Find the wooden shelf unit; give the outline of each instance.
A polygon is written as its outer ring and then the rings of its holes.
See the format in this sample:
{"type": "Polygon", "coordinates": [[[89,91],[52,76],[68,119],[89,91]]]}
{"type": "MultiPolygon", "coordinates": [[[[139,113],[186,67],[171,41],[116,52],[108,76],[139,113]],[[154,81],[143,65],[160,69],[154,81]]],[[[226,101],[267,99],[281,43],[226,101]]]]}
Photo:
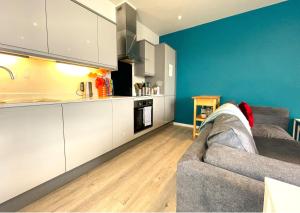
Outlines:
{"type": "Polygon", "coordinates": [[[195,96],[191,98],[194,100],[194,110],[193,129],[193,139],[194,139],[199,135],[199,131],[197,131],[197,121],[200,122],[206,121],[205,120],[205,118],[201,118],[200,116],[202,115],[198,114],[197,116],[197,111],[198,107],[204,107],[204,106],[208,107],[212,107],[212,112],[214,112],[220,105],[220,100],[221,96],[195,96]]]}

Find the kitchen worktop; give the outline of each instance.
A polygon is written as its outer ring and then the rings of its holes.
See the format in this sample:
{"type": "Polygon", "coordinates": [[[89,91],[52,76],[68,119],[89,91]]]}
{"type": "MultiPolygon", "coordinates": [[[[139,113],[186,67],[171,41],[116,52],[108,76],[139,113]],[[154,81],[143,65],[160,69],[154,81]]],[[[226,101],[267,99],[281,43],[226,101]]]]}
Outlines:
{"type": "Polygon", "coordinates": [[[138,97],[134,96],[111,96],[103,98],[94,98],[96,97],[90,98],[70,98],[65,99],[45,98],[23,98],[0,100],[0,108],[4,108],[17,107],[41,105],[58,104],[77,103],[84,102],[103,101],[120,100],[127,99],[140,100],[147,99],[155,97],[163,96],[165,95],[153,95],[151,96],[142,96],[138,97]]]}

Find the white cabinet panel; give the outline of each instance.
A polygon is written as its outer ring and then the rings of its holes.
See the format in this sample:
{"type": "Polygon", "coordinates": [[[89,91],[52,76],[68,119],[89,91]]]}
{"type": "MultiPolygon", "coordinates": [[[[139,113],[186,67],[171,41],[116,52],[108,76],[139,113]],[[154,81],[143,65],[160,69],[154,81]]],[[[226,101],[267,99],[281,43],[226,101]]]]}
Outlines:
{"type": "Polygon", "coordinates": [[[155,128],[160,126],[164,124],[165,122],[165,100],[164,96],[159,96],[161,97],[153,97],[153,120],[154,126],[155,128]]]}
{"type": "Polygon", "coordinates": [[[141,59],[141,61],[135,64],[135,71],[138,76],[154,76],[155,74],[155,46],[147,41],[145,40],[141,40],[143,41],[139,41],[139,52],[141,59]]]}
{"type": "Polygon", "coordinates": [[[65,139],[66,161],[67,172],[68,171],[85,163],[111,150],[112,148],[112,105],[111,101],[100,101],[96,102],[89,102],[79,103],[63,104],[64,126],[65,139]]]}
{"type": "Polygon", "coordinates": [[[116,25],[108,21],[101,17],[98,17],[98,35],[99,55],[99,63],[102,64],[106,65],[113,68],[117,68],[117,51],[116,30],[116,25]]]}
{"type": "Polygon", "coordinates": [[[175,116],[174,117],[175,111],[175,96],[165,96],[165,122],[169,122],[173,121],[175,116]]]}
{"type": "Polygon", "coordinates": [[[165,89],[164,94],[167,95],[175,95],[176,73],[176,54],[175,50],[174,50],[167,45],[165,45],[165,89]]]}
{"type": "Polygon", "coordinates": [[[78,2],[84,5],[94,11],[105,17],[110,20],[114,22],[116,22],[116,6],[112,1],[108,0],[87,0],[75,0],[78,2]]]}
{"type": "Polygon", "coordinates": [[[0,44],[3,44],[21,48],[33,50],[43,52],[48,52],[47,41],[46,17],[45,8],[45,0],[2,0],[0,8],[0,44]]]}
{"type": "Polygon", "coordinates": [[[50,53],[71,58],[83,60],[98,63],[98,52],[97,19],[97,15],[69,0],[47,0],[46,4],[47,14],[48,37],[49,51],[50,53]]]}
{"type": "Polygon", "coordinates": [[[145,42],[145,75],[148,76],[154,76],[155,74],[155,49],[154,45],[151,44],[147,42],[145,42]]]}
{"type": "Polygon", "coordinates": [[[61,105],[47,105],[42,106],[18,107],[0,109],[0,168],[1,174],[0,189],[0,203],[18,195],[47,181],[65,172],[64,144],[63,133],[63,126],[61,105]]]}
{"type": "Polygon", "coordinates": [[[134,135],[134,101],[132,100],[113,100],[113,147],[115,148],[124,144],[128,142],[133,139],[134,135]]]}

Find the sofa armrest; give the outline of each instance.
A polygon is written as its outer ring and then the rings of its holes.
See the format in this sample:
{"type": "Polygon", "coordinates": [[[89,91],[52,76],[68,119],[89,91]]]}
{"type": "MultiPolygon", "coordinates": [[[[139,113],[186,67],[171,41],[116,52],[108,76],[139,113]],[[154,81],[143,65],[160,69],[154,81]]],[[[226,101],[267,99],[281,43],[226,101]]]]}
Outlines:
{"type": "Polygon", "coordinates": [[[298,186],[300,186],[300,165],[295,164],[282,161],[266,157],[259,155],[249,153],[218,144],[213,144],[206,152],[204,159],[205,162],[210,164],[248,177],[253,178],[260,181],[264,181],[264,177],[269,177],[288,183],[298,186]]]}
{"type": "Polygon", "coordinates": [[[214,166],[202,162],[198,160],[189,160],[187,161],[182,161],[178,164],[177,171],[177,212],[215,212],[219,211],[226,212],[261,212],[263,209],[264,183],[214,166]]]}
{"type": "Polygon", "coordinates": [[[274,138],[254,137],[255,142],[260,155],[262,155],[271,158],[284,161],[286,162],[293,163],[300,165],[300,143],[293,140],[278,139],[274,138]]]}
{"type": "Polygon", "coordinates": [[[187,150],[183,155],[179,161],[179,163],[181,162],[193,160],[198,160],[198,161],[203,159],[203,155],[204,155],[206,149],[205,146],[206,146],[205,143],[200,143],[194,142],[187,150]]]}
{"type": "Polygon", "coordinates": [[[206,141],[209,134],[212,128],[212,123],[208,123],[202,128],[198,137],[195,141],[188,149],[184,154],[181,159],[180,161],[197,160],[202,160],[203,158],[203,156],[206,150],[206,141]]]}

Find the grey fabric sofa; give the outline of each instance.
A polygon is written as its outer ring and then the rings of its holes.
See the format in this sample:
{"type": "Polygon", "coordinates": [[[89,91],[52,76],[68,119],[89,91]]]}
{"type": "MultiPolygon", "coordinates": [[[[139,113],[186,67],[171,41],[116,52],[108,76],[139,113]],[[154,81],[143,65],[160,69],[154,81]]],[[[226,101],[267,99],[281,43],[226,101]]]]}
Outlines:
{"type": "MultiPolygon", "coordinates": [[[[235,149],[221,144],[214,144],[207,149],[206,139],[213,128],[213,123],[209,123],[203,128],[198,138],[189,148],[178,163],[177,172],[177,212],[184,212],[261,212],[263,209],[264,185],[264,177],[269,177],[299,186],[300,186],[300,144],[292,140],[287,140],[285,137],[281,138],[276,134],[275,138],[270,137],[275,134],[270,134],[264,137],[259,133],[254,136],[255,142],[260,154],[251,154],[242,150],[235,149]]],[[[287,130],[288,122],[286,110],[282,109],[265,108],[259,107],[254,109],[254,114],[257,124],[273,125],[281,127],[280,131],[287,130]]]]}

